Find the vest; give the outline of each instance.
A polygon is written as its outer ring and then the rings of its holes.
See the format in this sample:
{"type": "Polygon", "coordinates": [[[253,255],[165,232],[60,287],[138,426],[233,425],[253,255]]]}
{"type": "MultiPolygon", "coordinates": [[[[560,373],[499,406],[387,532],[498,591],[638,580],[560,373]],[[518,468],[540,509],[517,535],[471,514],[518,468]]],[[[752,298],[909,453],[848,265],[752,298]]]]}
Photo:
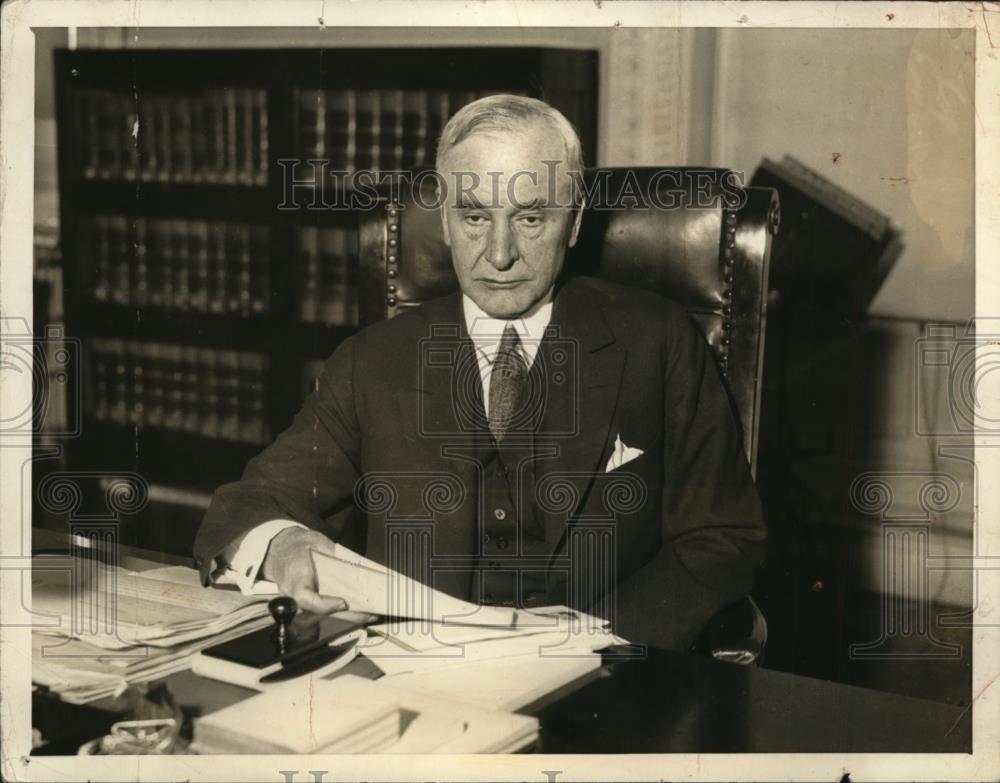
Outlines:
{"type": "Polygon", "coordinates": [[[535,485],[536,437],[545,403],[545,384],[537,357],[529,371],[530,400],[528,404],[531,414],[523,424],[507,435],[498,447],[489,431],[482,396],[482,385],[478,376],[471,394],[479,408],[475,421],[476,456],[481,476],[478,501],[479,515],[479,556],[474,559],[471,597],[483,604],[530,608],[547,604],[547,587],[546,560],[556,542],[546,542],[544,523],[536,508],[535,485]]]}

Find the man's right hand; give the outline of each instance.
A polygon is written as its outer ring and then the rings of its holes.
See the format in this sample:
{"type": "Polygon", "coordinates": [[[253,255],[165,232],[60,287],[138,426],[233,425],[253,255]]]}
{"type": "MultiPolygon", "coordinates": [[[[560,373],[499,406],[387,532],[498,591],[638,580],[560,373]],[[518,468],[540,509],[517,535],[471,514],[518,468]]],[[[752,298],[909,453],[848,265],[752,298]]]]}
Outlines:
{"type": "Polygon", "coordinates": [[[261,577],[276,583],[281,594],[292,597],[300,608],[318,614],[327,614],[348,609],[344,598],[320,595],[317,591],[317,578],[310,550],[316,550],[333,555],[335,551],[333,542],[321,533],[299,527],[291,527],[280,532],[271,541],[260,571],[261,577]]]}

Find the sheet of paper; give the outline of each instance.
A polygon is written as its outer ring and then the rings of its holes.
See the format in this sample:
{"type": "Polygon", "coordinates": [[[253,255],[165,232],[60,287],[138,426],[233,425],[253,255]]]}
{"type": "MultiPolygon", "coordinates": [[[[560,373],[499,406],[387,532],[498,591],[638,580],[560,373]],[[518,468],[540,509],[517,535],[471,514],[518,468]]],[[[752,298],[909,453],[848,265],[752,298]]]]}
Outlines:
{"type": "Polygon", "coordinates": [[[466,625],[489,626],[508,628],[516,626],[518,611],[507,607],[481,606],[461,600],[430,587],[362,556],[338,544],[333,555],[313,550],[318,582],[318,591],[322,594],[344,598],[352,610],[368,612],[385,616],[407,617],[466,625]]]}

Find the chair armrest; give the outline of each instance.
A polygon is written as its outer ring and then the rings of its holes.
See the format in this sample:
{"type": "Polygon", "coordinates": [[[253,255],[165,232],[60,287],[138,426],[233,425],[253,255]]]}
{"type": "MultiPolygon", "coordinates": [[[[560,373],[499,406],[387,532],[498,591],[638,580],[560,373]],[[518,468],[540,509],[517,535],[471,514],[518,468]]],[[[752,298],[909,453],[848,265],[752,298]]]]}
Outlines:
{"type": "Polygon", "coordinates": [[[722,610],[712,617],[696,645],[696,649],[709,653],[716,659],[744,665],[759,665],[762,659],[767,639],[767,621],[749,595],[722,610]]]}

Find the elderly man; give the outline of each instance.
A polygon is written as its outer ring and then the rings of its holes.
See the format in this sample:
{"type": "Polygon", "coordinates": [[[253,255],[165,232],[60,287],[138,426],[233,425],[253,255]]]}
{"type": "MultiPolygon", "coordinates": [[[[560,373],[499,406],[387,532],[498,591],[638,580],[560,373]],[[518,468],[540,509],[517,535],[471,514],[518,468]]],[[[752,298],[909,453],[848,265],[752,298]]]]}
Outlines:
{"type": "Polygon", "coordinates": [[[461,290],[364,329],[338,347],[291,427],[249,464],[241,480],[217,490],[195,544],[204,583],[228,571],[245,590],[258,578],[270,579],[307,609],[329,613],[345,606],[341,598],[319,595],[310,548],[329,552],[338,541],[380,562],[391,560],[386,509],[364,502],[366,485],[389,487],[394,527],[434,516],[430,577],[436,588],[478,603],[523,606],[562,604],[613,616],[616,632],[632,641],[678,650],[689,646],[714,612],[748,593],[766,539],[758,502],[728,399],[704,339],[681,306],[652,294],[564,273],[564,256],[577,239],[583,212],[579,191],[580,143],[570,123],[552,107],[535,99],[500,94],[464,106],[444,128],[438,149],[442,224],[461,290]],[[451,497],[428,510],[427,487],[451,479],[451,497]],[[605,535],[570,546],[573,535],[594,520],[605,535]]]}

